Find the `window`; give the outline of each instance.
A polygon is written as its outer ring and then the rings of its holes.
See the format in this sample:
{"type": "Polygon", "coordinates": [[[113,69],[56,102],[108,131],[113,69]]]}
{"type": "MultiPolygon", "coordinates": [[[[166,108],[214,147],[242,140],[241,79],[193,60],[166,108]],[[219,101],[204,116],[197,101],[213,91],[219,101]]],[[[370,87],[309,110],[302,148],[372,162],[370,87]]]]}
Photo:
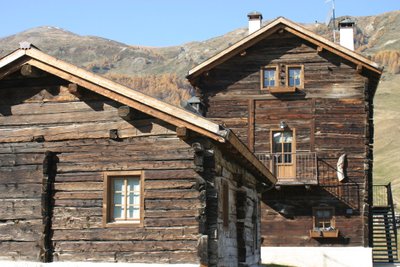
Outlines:
{"type": "Polygon", "coordinates": [[[272,151],[276,156],[276,162],[279,163],[292,163],[293,141],[293,131],[273,131],[272,134],[272,151]]]}
{"type": "Polygon", "coordinates": [[[310,232],[310,237],[315,238],[339,238],[339,231],[336,227],[335,222],[335,211],[333,207],[325,206],[313,207],[313,228],[310,232]]]}
{"type": "Polygon", "coordinates": [[[290,87],[303,88],[303,67],[301,66],[287,66],[286,77],[287,75],[286,85],[290,87]]]}
{"type": "Polygon", "coordinates": [[[104,189],[103,221],[103,223],[107,226],[126,224],[130,225],[135,224],[142,224],[143,202],[143,181],[141,172],[114,172],[110,173],[106,173],[104,181],[105,184],[104,189]]]}
{"type": "Polygon", "coordinates": [[[296,154],[295,129],[281,129],[277,130],[271,130],[271,149],[272,157],[271,164],[270,168],[277,178],[289,178],[293,179],[296,178],[296,154]]]}
{"type": "Polygon", "coordinates": [[[271,94],[278,93],[289,93],[294,92],[298,89],[304,88],[304,65],[290,65],[280,64],[275,66],[267,66],[262,68],[260,77],[261,77],[260,85],[262,90],[268,90],[271,94]]]}
{"type": "Polygon", "coordinates": [[[314,224],[313,226],[314,230],[321,231],[327,231],[334,230],[335,228],[334,212],[334,208],[332,207],[317,207],[313,209],[314,224]]]}
{"type": "Polygon", "coordinates": [[[279,81],[277,76],[278,72],[277,71],[277,67],[267,67],[262,70],[262,88],[265,89],[269,87],[274,87],[279,85],[279,81]]]}

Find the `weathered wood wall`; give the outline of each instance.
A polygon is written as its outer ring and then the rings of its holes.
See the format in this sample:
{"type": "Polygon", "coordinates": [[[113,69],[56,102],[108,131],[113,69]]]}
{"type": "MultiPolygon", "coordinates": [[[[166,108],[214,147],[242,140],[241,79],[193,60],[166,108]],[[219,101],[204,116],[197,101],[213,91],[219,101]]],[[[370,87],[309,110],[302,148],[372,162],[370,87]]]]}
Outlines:
{"type": "Polygon", "coordinates": [[[261,242],[260,229],[260,215],[259,211],[260,207],[260,195],[257,191],[257,182],[253,175],[246,171],[231,158],[224,155],[222,151],[217,150],[215,154],[216,167],[215,186],[218,193],[217,196],[218,207],[217,212],[218,217],[215,227],[218,233],[217,237],[210,238],[212,246],[209,248],[214,249],[218,252],[217,259],[217,266],[259,266],[260,260],[260,247],[261,242]],[[227,188],[224,195],[224,183],[227,188]],[[227,201],[226,205],[223,201],[227,201]]]}
{"type": "Polygon", "coordinates": [[[119,118],[117,110],[119,104],[81,89],[79,97],[69,94],[66,81],[61,85],[46,86],[48,78],[38,81],[39,87],[29,87],[29,82],[16,75],[0,82],[0,202],[0,259],[43,261],[89,261],[167,263],[198,263],[197,247],[199,236],[199,223],[197,219],[201,203],[196,185],[200,176],[195,170],[194,153],[191,146],[176,137],[175,127],[153,118],[140,115],[139,119],[128,121],[119,118]],[[144,216],[143,227],[131,227],[105,228],[102,224],[103,186],[103,172],[116,171],[144,170],[144,216]],[[54,180],[50,191],[51,197],[49,203],[42,197],[49,174],[47,172],[48,164],[53,164],[50,168],[54,180]],[[118,129],[118,140],[109,139],[111,129],[118,129]],[[44,159],[46,151],[51,151],[54,157],[51,163],[44,159]],[[42,210],[48,204],[50,220],[45,220],[42,210]],[[51,255],[46,256],[45,249],[50,249],[51,255]]]}
{"type": "Polygon", "coordinates": [[[358,70],[354,64],[325,50],[318,51],[317,46],[288,33],[284,32],[273,34],[242,53],[215,67],[197,81],[197,91],[207,108],[206,117],[212,118],[234,129],[244,143],[255,152],[271,152],[270,131],[279,128],[279,122],[283,120],[292,128],[296,128],[296,140],[297,150],[317,152],[318,161],[318,186],[308,190],[288,187],[279,192],[269,191],[264,195],[262,233],[265,246],[292,246],[301,245],[316,246],[329,244],[333,245],[368,246],[368,227],[367,223],[368,215],[369,191],[372,174],[372,152],[370,148],[373,127],[372,118],[372,88],[377,78],[366,70],[358,70]],[[304,88],[293,93],[274,95],[260,89],[260,69],[265,65],[304,65],[304,88]],[[324,203],[336,207],[336,223],[343,236],[338,240],[325,240],[318,242],[307,235],[312,226],[312,207],[324,203]],[[338,184],[336,176],[336,164],[339,157],[345,153],[348,157],[348,180],[342,184],[338,184]],[[277,213],[280,205],[293,205],[298,208],[291,218],[286,218],[277,213]],[[346,209],[353,209],[353,215],[345,216],[346,209]],[[304,204],[300,209],[296,203],[304,204]]]}

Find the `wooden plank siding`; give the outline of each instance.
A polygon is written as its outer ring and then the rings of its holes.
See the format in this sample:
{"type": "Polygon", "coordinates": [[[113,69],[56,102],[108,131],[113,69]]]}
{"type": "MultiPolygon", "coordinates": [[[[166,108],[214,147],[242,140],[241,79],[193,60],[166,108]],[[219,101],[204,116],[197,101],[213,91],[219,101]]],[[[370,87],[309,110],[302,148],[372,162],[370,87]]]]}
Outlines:
{"type": "Polygon", "coordinates": [[[271,190],[264,194],[262,206],[262,228],[263,246],[368,246],[368,226],[365,222],[368,216],[368,199],[372,168],[371,133],[373,129],[371,116],[373,89],[376,74],[366,71],[358,72],[355,64],[326,50],[318,51],[318,46],[285,31],[274,33],[246,49],[246,53],[240,53],[217,65],[192,81],[207,108],[206,117],[211,118],[232,128],[244,143],[252,145],[254,140],[254,152],[271,152],[270,130],[279,129],[279,121],[285,121],[289,127],[296,129],[296,143],[297,151],[317,152],[318,185],[308,189],[304,187],[282,186],[281,190],[271,190]],[[304,65],[304,89],[297,89],[295,93],[271,94],[266,90],[261,90],[260,79],[260,68],[271,65],[304,65]],[[312,207],[326,204],[335,207],[337,227],[340,231],[340,239],[314,239],[309,237],[309,231],[312,227],[312,207]],[[337,182],[336,169],[337,160],[343,154],[347,154],[348,162],[347,172],[348,178],[344,183],[337,182]],[[291,210],[291,216],[283,216],[279,211],[286,206],[291,210]],[[352,216],[345,213],[349,210],[353,211],[352,216]]]}

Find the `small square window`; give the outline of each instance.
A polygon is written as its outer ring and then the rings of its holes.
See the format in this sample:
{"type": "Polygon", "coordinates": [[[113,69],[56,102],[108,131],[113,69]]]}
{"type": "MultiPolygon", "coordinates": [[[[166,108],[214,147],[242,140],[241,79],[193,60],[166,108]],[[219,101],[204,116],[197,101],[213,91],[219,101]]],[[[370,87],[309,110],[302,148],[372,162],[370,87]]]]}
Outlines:
{"type": "Polygon", "coordinates": [[[142,224],[143,202],[143,184],[141,172],[117,172],[113,173],[105,173],[104,184],[103,222],[107,226],[126,224],[142,224]]]}
{"type": "Polygon", "coordinates": [[[312,209],[314,210],[313,211],[314,223],[313,221],[314,226],[314,230],[321,231],[330,231],[335,229],[334,211],[334,207],[316,207],[312,209]]]}

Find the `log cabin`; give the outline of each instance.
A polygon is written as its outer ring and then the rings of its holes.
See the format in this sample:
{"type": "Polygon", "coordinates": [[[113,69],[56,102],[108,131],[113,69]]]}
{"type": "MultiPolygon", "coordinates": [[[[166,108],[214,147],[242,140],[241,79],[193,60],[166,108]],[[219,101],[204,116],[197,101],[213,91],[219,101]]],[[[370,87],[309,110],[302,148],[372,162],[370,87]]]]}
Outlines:
{"type": "Polygon", "coordinates": [[[372,266],[371,249],[372,245],[371,232],[372,176],[373,158],[373,99],[382,71],[377,64],[353,51],[353,28],[354,24],[347,20],[342,24],[341,44],[334,43],[281,16],[261,28],[262,14],[255,12],[249,14],[249,35],[190,70],[187,76],[203,106],[203,115],[232,129],[247,146],[271,171],[278,179],[276,186],[263,195],[261,212],[262,262],[295,266],[372,266]]]}
{"type": "Polygon", "coordinates": [[[232,131],[198,115],[168,104],[50,56],[24,41],[19,48],[0,60],[0,266],[18,266],[19,261],[24,261],[23,266],[62,265],[85,266],[89,262],[97,262],[104,266],[113,263],[129,262],[131,266],[201,266],[257,266],[260,261],[260,193],[275,185],[276,179],[267,168],[232,131]]]}

